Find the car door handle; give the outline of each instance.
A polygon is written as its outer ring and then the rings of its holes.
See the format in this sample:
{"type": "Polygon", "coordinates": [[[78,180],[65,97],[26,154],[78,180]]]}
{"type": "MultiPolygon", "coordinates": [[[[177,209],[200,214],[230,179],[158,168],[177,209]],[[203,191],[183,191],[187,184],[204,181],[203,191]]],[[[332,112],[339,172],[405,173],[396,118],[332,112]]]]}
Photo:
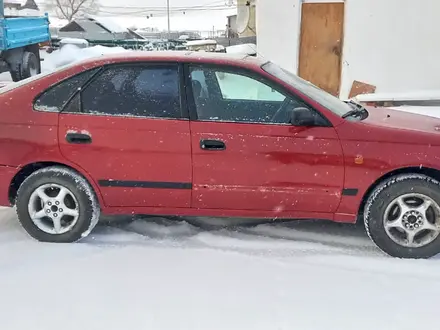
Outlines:
{"type": "Polygon", "coordinates": [[[219,140],[201,140],[200,143],[200,147],[202,150],[206,150],[221,151],[226,149],[226,146],[224,142],[219,140]]]}
{"type": "Polygon", "coordinates": [[[92,143],[92,139],[90,135],[81,133],[67,133],[66,136],[66,140],[68,143],[75,144],[88,144],[92,143]]]}

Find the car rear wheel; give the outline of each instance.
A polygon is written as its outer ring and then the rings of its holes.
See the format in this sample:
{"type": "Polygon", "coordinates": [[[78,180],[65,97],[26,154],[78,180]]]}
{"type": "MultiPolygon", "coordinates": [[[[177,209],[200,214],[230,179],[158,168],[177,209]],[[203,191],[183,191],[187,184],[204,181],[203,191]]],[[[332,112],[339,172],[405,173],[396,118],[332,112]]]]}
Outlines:
{"type": "Polygon", "coordinates": [[[428,176],[415,174],[405,174],[393,177],[380,184],[373,192],[367,202],[364,213],[365,227],[370,238],[384,252],[392,256],[402,258],[428,258],[440,254],[440,183],[428,176]]]}
{"type": "Polygon", "coordinates": [[[94,192],[89,183],[81,176],[72,170],[61,167],[48,167],[35,172],[26,179],[20,187],[17,194],[16,209],[20,223],[30,236],[40,241],[49,242],[66,243],[75,242],[87,236],[96,225],[99,219],[100,209],[94,192]]]}

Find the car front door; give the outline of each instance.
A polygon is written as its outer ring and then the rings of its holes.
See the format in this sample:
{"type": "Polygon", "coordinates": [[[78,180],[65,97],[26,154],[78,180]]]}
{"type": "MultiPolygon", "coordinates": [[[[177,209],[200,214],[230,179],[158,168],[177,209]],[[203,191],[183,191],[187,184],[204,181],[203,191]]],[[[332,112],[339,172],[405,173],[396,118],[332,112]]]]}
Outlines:
{"type": "Polygon", "coordinates": [[[192,206],[197,208],[214,209],[284,211],[315,212],[330,213],[336,211],[340,201],[343,182],[344,168],[341,145],[335,130],[323,117],[303,102],[274,84],[264,79],[259,74],[230,67],[190,65],[186,68],[186,77],[191,80],[187,93],[192,119],[191,123],[193,166],[193,191],[192,206]],[[308,107],[317,122],[310,127],[293,126],[289,122],[291,110],[308,107]]]}
{"type": "Polygon", "coordinates": [[[106,67],[94,76],[81,91],[76,94],[60,115],[59,122],[59,141],[62,154],[92,176],[99,185],[105,204],[112,207],[190,207],[192,175],[190,130],[188,117],[182,114],[180,87],[180,66],[176,64],[162,64],[131,64],[106,67]]]}

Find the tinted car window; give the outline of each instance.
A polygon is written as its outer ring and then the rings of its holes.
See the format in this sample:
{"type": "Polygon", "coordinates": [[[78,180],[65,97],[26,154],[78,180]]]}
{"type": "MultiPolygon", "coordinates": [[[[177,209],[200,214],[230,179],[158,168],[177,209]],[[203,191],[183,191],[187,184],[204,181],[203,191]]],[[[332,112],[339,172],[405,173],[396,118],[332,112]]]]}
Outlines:
{"type": "Polygon", "coordinates": [[[174,65],[168,66],[122,66],[109,68],[93,80],[89,86],[82,93],[82,102],[83,112],[97,114],[127,116],[157,117],[162,118],[181,118],[178,66],[174,65]]]}
{"type": "Polygon", "coordinates": [[[197,114],[199,120],[257,123],[280,124],[288,124],[290,111],[297,107],[304,107],[303,101],[297,100],[284,94],[265,83],[247,74],[237,73],[226,70],[195,67],[191,69],[192,88],[197,114]]]}
{"type": "Polygon", "coordinates": [[[44,111],[50,111],[57,112],[61,111],[72,95],[81,87],[94,75],[98,69],[94,69],[79,74],[65,80],[52,87],[42,94],[35,102],[34,106],[35,110],[44,111]]]}
{"type": "Polygon", "coordinates": [[[81,111],[81,103],[80,94],[76,94],[63,109],[63,113],[80,113],[81,111]]]}

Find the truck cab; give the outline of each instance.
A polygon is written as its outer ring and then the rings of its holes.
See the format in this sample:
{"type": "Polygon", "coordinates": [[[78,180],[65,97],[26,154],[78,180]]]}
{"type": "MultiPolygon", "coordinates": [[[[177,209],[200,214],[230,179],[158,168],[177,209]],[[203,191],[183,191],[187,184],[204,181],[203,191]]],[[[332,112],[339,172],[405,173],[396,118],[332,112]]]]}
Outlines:
{"type": "Polygon", "coordinates": [[[39,50],[39,43],[50,42],[49,20],[47,15],[40,17],[5,16],[3,0],[0,0],[0,73],[9,71],[13,81],[19,81],[38,74],[41,72],[41,66],[39,50]]]}

